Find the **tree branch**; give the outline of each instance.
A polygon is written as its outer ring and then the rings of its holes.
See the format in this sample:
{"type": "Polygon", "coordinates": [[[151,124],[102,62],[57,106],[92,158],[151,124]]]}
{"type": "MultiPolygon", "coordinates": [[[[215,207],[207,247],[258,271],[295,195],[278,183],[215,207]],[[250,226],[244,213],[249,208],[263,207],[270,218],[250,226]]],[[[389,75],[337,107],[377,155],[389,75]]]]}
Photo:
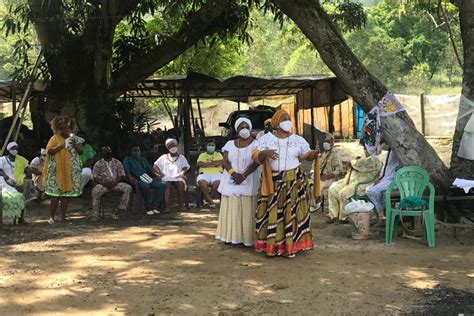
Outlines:
{"type": "MultiPolygon", "coordinates": [[[[364,111],[370,111],[385,94],[387,89],[374,75],[370,73],[348,46],[340,33],[320,4],[318,0],[271,0],[280,10],[293,20],[318,51],[325,64],[332,70],[347,93],[353,97],[359,104],[363,105],[364,111]]],[[[396,114],[385,117],[381,120],[383,137],[393,150],[402,165],[417,165],[429,171],[433,183],[444,191],[450,186],[450,177],[447,169],[434,150],[417,130],[415,125],[406,112],[402,111],[396,114]]]]}
{"type": "Polygon", "coordinates": [[[463,62],[456,44],[452,30],[449,20],[449,18],[443,5],[441,1],[442,0],[438,0],[438,4],[439,8],[440,9],[443,16],[444,22],[446,23],[446,27],[448,32],[451,43],[456,56],[456,58],[460,67],[463,68],[463,62]]]}
{"type": "Polygon", "coordinates": [[[217,30],[217,25],[219,20],[225,12],[231,2],[230,0],[209,0],[196,12],[190,15],[183,23],[180,29],[157,46],[146,52],[137,55],[126,65],[113,73],[114,82],[110,92],[114,93],[121,93],[134,86],[177,57],[204,37],[213,33],[217,30]]]}

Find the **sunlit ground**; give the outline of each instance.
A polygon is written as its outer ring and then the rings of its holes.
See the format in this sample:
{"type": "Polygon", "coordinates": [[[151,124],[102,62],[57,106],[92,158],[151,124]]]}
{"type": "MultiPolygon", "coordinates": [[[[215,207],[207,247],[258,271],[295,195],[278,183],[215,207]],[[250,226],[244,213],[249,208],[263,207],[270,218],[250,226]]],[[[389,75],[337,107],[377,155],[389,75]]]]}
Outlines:
{"type": "Polygon", "coordinates": [[[108,221],[92,225],[77,212],[72,224],[49,226],[41,221],[48,215],[43,211],[30,214],[36,223],[25,227],[9,228],[2,233],[0,264],[0,315],[32,314],[37,315],[67,314],[144,315],[148,313],[163,314],[308,314],[370,314],[408,312],[413,305],[419,304],[417,289],[428,289],[439,285],[470,290],[474,288],[474,260],[472,240],[460,241],[438,238],[436,248],[428,249],[423,241],[398,239],[392,247],[383,246],[382,235],[368,241],[354,241],[349,239],[349,226],[323,224],[324,218],[318,213],[313,220],[316,248],[293,259],[266,257],[246,248],[225,245],[215,240],[213,235],[217,222],[217,211],[199,211],[145,219],[135,219],[119,222],[108,221]]]}

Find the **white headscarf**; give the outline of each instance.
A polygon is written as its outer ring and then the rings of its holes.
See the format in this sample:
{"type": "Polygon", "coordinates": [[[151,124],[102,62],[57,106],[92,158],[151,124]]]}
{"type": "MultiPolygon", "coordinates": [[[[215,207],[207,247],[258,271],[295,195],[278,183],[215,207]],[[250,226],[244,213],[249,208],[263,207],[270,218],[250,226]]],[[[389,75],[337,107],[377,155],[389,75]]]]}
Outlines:
{"type": "Polygon", "coordinates": [[[41,155],[46,155],[46,150],[47,149],[41,148],[41,155]]]}
{"type": "Polygon", "coordinates": [[[248,124],[250,130],[252,130],[252,125],[251,121],[247,118],[242,117],[237,119],[234,125],[235,130],[237,131],[238,127],[243,123],[247,123],[247,126],[248,124]]]}
{"type": "Polygon", "coordinates": [[[170,145],[174,143],[177,146],[178,143],[176,139],[170,138],[165,141],[165,146],[168,150],[170,147],[170,145]]]}
{"type": "Polygon", "coordinates": [[[17,146],[18,148],[18,144],[15,142],[10,142],[7,146],[7,150],[10,151],[13,147],[17,146]]]}

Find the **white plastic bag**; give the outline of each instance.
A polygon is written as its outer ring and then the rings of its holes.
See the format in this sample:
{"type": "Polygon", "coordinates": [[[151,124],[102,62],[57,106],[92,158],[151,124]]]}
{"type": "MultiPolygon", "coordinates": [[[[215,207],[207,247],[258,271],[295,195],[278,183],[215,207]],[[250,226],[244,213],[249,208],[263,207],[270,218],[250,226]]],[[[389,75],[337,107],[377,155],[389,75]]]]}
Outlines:
{"type": "Polygon", "coordinates": [[[372,203],[363,201],[364,200],[353,200],[345,206],[345,210],[347,214],[349,214],[357,212],[370,212],[373,210],[374,206],[372,203]]]}

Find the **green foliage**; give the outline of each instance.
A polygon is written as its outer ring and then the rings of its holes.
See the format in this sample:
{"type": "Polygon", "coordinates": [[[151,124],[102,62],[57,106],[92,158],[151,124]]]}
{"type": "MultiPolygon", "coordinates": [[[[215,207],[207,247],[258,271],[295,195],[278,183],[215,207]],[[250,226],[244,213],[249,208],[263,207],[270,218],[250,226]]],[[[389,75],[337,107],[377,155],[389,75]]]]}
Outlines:
{"type": "MultiPolygon", "coordinates": [[[[391,89],[396,91],[416,93],[421,92],[429,92],[431,87],[442,86],[454,86],[459,84],[462,71],[456,64],[454,53],[445,28],[437,26],[433,21],[429,10],[425,7],[421,10],[421,2],[413,3],[407,3],[401,8],[397,1],[384,0],[374,7],[367,8],[368,20],[365,28],[348,33],[346,37],[348,43],[356,54],[368,68],[372,72],[391,89]]],[[[455,17],[456,13],[454,6],[447,6],[450,16],[455,17]]],[[[459,29],[455,32],[459,35],[459,29]]]]}

